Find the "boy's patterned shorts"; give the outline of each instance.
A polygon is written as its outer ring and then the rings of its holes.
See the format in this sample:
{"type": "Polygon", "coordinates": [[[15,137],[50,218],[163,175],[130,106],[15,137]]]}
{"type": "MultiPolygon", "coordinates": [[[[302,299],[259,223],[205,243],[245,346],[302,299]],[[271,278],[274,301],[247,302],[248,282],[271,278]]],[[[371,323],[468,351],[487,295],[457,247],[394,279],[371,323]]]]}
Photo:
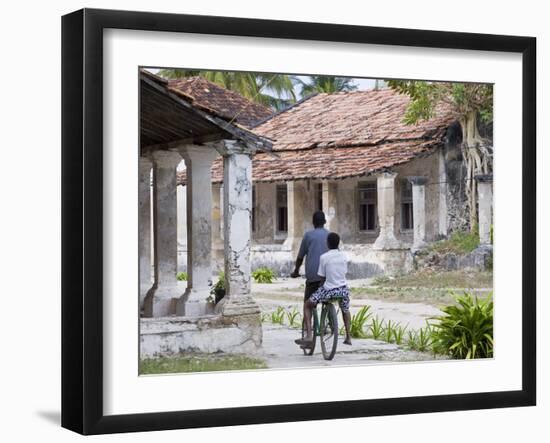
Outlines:
{"type": "Polygon", "coordinates": [[[308,299],[316,305],[317,303],[332,300],[337,298],[339,303],[340,309],[344,312],[349,312],[350,300],[350,292],[348,286],[343,286],[327,290],[322,286],[308,299]]]}

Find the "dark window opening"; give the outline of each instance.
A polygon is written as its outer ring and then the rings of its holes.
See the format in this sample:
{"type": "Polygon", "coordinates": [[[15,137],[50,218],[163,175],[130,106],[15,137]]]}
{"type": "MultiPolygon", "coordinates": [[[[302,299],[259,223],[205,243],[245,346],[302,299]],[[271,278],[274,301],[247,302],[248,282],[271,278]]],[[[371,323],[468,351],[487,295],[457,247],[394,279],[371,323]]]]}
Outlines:
{"type": "Polygon", "coordinates": [[[317,200],[317,205],[316,210],[321,211],[323,211],[323,187],[322,183],[318,183],[316,189],[317,193],[317,197],[316,202],[317,200]]]}
{"type": "Polygon", "coordinates": [[[402,230],[413,230],[413,211],[412,188],[412,184],[408,180],[404,180],[401,184],[401,226],[402,230]]]}
{"type": "Polygon", "coordinates": [[[358,191],[359,201],[359,230],[364,231],[374,231],[377,227],[377,190],[376,183],[359,183],[358,191]]]}
{"type": "Polygon", "coordinates": [[[278,232],[288,232],[288,218],[287,195],[287,188],[286,184],[284,185],[277,185],[276,190],[276,227],[278,232]]]}

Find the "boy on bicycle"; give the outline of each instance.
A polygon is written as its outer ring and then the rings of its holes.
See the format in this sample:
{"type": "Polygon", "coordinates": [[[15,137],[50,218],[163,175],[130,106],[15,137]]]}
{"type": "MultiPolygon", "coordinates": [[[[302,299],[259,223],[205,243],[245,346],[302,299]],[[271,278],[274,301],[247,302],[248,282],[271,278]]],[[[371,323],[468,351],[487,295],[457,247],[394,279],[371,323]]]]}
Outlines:
{"type": "Polygon", "coordinates": [[[318,303],[337,299],[343,314],[346,336],[343,344],[351,345],[350,328],[351,318],[349,309],[350,303],[350,292],[346,282],[347,264],[347,257],[338,248],[341,239],[337,233],[332,232],[327,235],[327,243],[329,250],[320,257],[318,273],[322,280],[322,284],[305,303],[304,308],[304,322],[306,326],[306,337],[294,341],[304,347],[309,347],[313,342],[312,319],[312,313],[318,303]]]}

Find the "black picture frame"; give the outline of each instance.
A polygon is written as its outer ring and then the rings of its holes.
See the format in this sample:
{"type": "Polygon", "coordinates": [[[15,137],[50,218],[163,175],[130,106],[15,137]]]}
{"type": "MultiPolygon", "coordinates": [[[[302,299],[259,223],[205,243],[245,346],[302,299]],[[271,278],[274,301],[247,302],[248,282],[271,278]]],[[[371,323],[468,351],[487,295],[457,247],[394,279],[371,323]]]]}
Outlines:
{"type": "Polygon", "coordinates": [[[63,16],[62,21],[62,426],[82,434],[96,434],[326,419],[526,406],[536,405],[536,75],[536,38],[525,37],[401,29],[190,15],[84,9],[63,16]],[[523,209],[522,310],[522,390],[513,391],[296,404],[289,404],[107,416],[103,414],[102,272],[103,260],[102,159],[103,30],[107,28],[325,41],[508,52],[522,54],[522,159],[523,209]]]}

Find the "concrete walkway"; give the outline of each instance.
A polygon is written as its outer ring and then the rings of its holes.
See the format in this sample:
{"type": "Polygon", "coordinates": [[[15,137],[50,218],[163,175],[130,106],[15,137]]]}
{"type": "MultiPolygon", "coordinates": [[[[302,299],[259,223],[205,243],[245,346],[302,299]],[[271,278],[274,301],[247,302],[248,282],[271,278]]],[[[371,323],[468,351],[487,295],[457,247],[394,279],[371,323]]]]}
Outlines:
{"type": "Polygon", "coordinates": [[[306,356],[303,352],[293,341],[300,336],[300,331],[283,326],[263,323],[263,352],[261,356],[270,368],[288,368],[363,365],[376,364],[382,362],[405,362],[433,360],[437,359],[430,353],[424,353],[407,350],[397,345],[370,339],[354,339],[351,346],[343,345],[343,337],[340,337],[336,354],[333,360],[328,361],[323,358],[319,341],[318,341],[313,356],[306,356]]]}

